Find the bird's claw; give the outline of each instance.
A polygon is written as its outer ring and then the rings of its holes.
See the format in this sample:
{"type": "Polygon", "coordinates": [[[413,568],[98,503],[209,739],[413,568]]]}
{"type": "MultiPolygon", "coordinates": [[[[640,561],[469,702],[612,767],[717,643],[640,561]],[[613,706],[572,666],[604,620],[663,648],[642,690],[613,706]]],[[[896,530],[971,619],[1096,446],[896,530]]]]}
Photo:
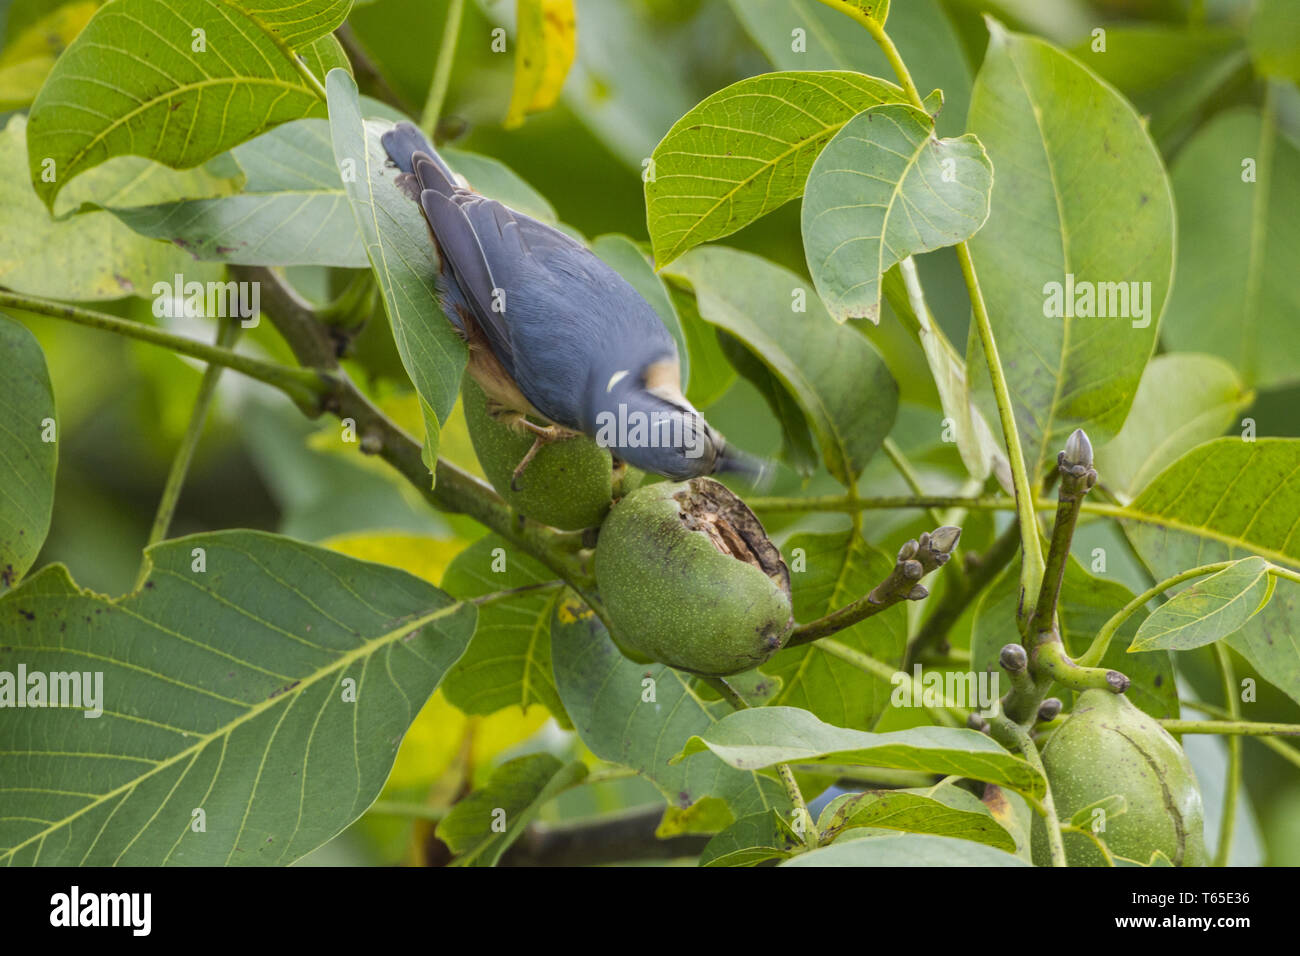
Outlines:
{"type": "Polygon", "coordinates": [[[518,482],[520,477],[542,447],[549,443],[575,437],[577,433],[559,426],[539,426],[524,419],[523,425],[536,436],[533,444],[516,467],[512,475],[510,485],[512,491],[517,492],[523,491],[518,482]]]}

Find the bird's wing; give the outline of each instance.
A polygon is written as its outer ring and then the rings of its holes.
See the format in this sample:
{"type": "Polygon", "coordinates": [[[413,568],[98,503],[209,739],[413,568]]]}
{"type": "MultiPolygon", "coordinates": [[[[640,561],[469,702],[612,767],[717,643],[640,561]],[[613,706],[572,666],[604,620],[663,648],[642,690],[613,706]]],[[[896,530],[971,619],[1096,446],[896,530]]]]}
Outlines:
{"type": "Polygon", "coordinates": [[[522,307],[527,303],[511,299],[531,294],[536,284],[531,281],[542,268],[541,261],[562,249],[571,254],[591,256],[590,252],[563,233],[488,198],[461,187],[446,175],[445,168],[420,151],[413,157],[413,171],[421,190],[418,198],[431,229],[496,356],[513,372],[516,342],[510,319],[511,307],[522,307]]]}

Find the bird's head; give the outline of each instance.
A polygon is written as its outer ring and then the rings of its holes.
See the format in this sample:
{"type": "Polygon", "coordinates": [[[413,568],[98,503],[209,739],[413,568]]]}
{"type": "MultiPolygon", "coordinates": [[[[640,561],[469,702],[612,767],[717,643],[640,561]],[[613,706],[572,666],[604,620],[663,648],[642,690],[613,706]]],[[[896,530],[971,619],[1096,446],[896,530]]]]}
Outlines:
{"type": "Polygon", "coordinates": [[[719,473],[739,473],[757,486],[767,478],[768,464],[727,443],[681,393],[676,356],[647,366],[643,372],[616,370],[605,382],[599,383],[592,405],[593,434],[597,442],[634,467],[677,481],[719,473]]]}

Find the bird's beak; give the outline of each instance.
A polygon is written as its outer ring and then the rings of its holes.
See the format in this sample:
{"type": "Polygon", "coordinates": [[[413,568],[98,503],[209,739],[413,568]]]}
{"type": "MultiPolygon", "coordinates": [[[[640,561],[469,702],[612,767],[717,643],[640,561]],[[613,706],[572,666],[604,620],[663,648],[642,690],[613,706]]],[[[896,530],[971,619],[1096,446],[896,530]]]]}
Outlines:
{"type": "Polygon", "coordinates": [[[770,486],[775,474],[775,463],[748,453],[719,439],[719,446],[714,466],[714,473],[734,474],[743,478],[755,491],[762,492],[770,486]]]}

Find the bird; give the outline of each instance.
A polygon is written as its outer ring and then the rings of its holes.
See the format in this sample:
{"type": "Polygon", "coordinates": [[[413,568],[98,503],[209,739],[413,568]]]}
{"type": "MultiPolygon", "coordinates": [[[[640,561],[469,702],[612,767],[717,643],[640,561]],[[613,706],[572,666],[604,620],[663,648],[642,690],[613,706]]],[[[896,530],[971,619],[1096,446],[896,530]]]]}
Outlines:
{"type": "Polygon", "coordinates": [[[677,481],[725,472],[737,473],[757,484],[767,473],[767,463],[727,443],[683,394],[677,344],[652,306],[617,272],[584,245],[558,229],[478,193],[457,177],[420,130],[403,121],[381,135],[381,144],[397,169],[394,186],[419,205],[437,254],[438,274],[432,278],[440,307],[469,347],[468,372],[486,394],[492,417],[534,434],[535,441],[513,474],[515,490],[528,464],[544,444],[586,434],[630,466],[677,481]]]}

